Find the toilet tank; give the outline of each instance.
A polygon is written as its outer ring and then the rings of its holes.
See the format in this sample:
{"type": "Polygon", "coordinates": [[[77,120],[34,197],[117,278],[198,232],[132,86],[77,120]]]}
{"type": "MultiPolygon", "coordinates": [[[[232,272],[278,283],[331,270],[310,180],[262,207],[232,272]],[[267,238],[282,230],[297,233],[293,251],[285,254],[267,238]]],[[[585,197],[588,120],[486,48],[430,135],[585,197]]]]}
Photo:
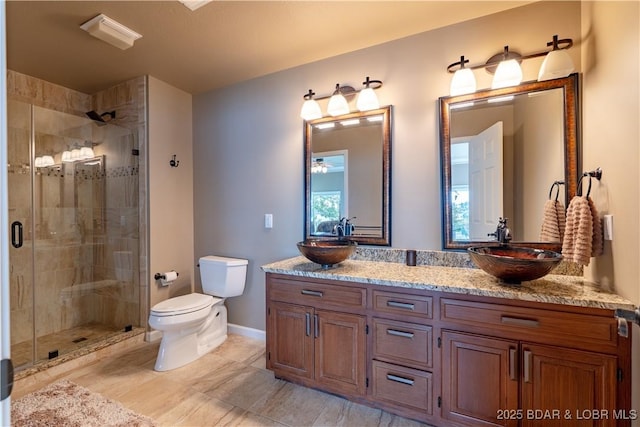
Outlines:
{"type": "Polygon", "coordinates": [[[242,295],[245,286],[246,278],[246,273],[248,261],[244,259],[231,258],[211,255],[199,258],[200,273],[203,291],[206,294],[224,298],[242,295]]]}

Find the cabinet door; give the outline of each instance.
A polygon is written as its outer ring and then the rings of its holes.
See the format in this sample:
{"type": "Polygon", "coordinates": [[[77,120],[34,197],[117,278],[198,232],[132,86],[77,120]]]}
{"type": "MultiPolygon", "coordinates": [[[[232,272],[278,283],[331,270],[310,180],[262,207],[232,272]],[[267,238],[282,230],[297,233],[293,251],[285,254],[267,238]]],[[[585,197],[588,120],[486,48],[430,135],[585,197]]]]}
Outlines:
{"type": "Polygon", "coordinates": [[[269,365],[271,369],[283,371],[305,378],[313,378],[313,366],[314,362],[312,324],[313,309],[309,307],[272,301],[269,311],[270,332],[269,337],[269,365]]]}
{"type": "Polygon", "coordinates": [[[314,323],[315,345],[315,378],[317,383],[328,387],[338,393],[351,395],[355,394],[362,395],[366,392],[366,335],[365,330],[366,322],[363,316],[321,310],[317,310],[314,323]]]}
{"type": "Polygon", "coordinates": [[[529,344],[523,344],[522,349],[523,360],[522,385],[522,408],[532,415],[524,419],[523,426],[536,426],[541,424],[540,418],[548,417],[544,421],[544,426],[563,426],[569,423],[573,426],[616,426],[615,414],[617,381],[616,376],[617,358],[613,356],[583,351],[529,344]]]}
{"type": "Polygon", "coordinates": [[[522,418],[518,410],[517,342],[470,334],[442,331],[442,418],[456,425],[487,426],[514,426],[518,424],[518,418],[522,418]]]}

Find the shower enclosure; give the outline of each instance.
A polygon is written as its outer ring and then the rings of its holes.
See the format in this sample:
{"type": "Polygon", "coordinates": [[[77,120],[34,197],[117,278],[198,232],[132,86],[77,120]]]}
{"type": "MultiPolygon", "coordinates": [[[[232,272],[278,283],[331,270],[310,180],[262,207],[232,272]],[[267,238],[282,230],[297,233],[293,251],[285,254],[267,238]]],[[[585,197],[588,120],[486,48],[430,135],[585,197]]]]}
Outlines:
{"type": "Polygon", "coordinates": [[[139,252],[138,143],[135,132],[114,125],[17,101],[8,101],[8,168],[10,239],[11,352],[14,365],[19,369],[56,357],[139,326],[140,317],[139,252]]]}

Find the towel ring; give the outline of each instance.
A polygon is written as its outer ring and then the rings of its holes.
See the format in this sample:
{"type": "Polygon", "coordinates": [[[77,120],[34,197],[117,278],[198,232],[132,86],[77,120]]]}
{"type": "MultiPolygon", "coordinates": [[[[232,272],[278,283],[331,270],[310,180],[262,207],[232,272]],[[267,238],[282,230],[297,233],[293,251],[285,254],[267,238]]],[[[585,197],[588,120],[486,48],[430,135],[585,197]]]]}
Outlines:
{"type": "Polygon", "coordinates": [[[582,182],[583,178],[588,176],[589,178],[589,186],[588,188],[586,197],[588,198],[590,194],[591,186],[592,182],[591,178],[594,177],[599,181],[601,180],[602,174],[602,170],[599,166],[598,168],[592,171],[586,172],[583,173],[579,180],[577,188],[577,194],[578,196],[582,196],[582,182]]]}
{"type": "Polygon", "coordinates": [[[589,197],[591,188],[591,178],[589,174],[585,172],[580,178],[578,184],[577,190],[577,194],[578,196],[582,196],[583,191],[582,193],[583,188],[582,186],[582,182],[585,177],[589,177],[589,184],[586,196],[584,197],[589,197]]]}
{"type": "Polygon", "coordinates": [[[555,196],[555,200],[557,203],[559,196],[560,185],[564,185],[564,181],[554,181],[549,191],[549,194],[548,199],[551,200],[552,194],[554,187],[555,187],[557,191],[555,196]]]}

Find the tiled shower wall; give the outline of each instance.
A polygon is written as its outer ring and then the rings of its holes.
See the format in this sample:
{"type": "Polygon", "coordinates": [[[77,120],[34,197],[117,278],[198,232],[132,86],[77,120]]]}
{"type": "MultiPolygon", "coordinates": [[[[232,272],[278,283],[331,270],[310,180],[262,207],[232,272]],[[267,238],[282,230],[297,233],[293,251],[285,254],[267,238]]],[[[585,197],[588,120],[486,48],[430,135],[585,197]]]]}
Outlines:
{"type": "MultiPolygon", "coordinates": [[[[119,328],[125,325],[144,326],[146,322],[148,283],[146,271],[147,246],[146,217],[146,77],[141,77],[90,96],[9,70],[7,79],[9,99],[83,117],[86,111],[117,111],[114,124],[131,130],[135,136],[125,134],[112,136],[116,141],[94,147],[97,155],[106,158],[106,169],[103,174],[88,171],[65,177],[66,169],[36,177],[36,194],[42,207],[35,236],[25,235],[25,247],[30,246],[31,237],[36,237],[36,332],[38,336],[92,322],[119,328]],[[65,208],[65,185],[75,185],[78,193],[90,198],[105,195],[102,209],[95,210],[80,206],[79,210],[65,208]],[[126,278],[130,285],[97,287],[88,292],[75,292],[74,286],[117,278],[126,278]],[[76,230],[68,224],[80,224],[81,230],[76,230]],[[83,221],[68,219],[77,214],[83,221]],[[70,289],[74,290],[70,296],[64,293],[70,289]],[[55,228],[57,233],[50,233],[50,228],[55,228]],[[56,245],[65,239],[66,245],[56,245]]],[[[30,249],[20,251],[11,249],[11,305],[12,343],[31,339],[33,319],[33,285],[30,279],[30,249]]],[[[12,182],[10,207],[25,225],[25,230],[30,229],[30,200],[22,200],[31,185],[29,173],[16,169],[20,176],[12,182]]],[[[18,129],[10,130],[9,138],[24,138],[22,122],[18,129]]],[[[54,146],[57,141],[38,141],[39,146],[54,146]]],[[[21,161],[28,160],[28,144],[25,153],[19,153],[21,161]]]]}

